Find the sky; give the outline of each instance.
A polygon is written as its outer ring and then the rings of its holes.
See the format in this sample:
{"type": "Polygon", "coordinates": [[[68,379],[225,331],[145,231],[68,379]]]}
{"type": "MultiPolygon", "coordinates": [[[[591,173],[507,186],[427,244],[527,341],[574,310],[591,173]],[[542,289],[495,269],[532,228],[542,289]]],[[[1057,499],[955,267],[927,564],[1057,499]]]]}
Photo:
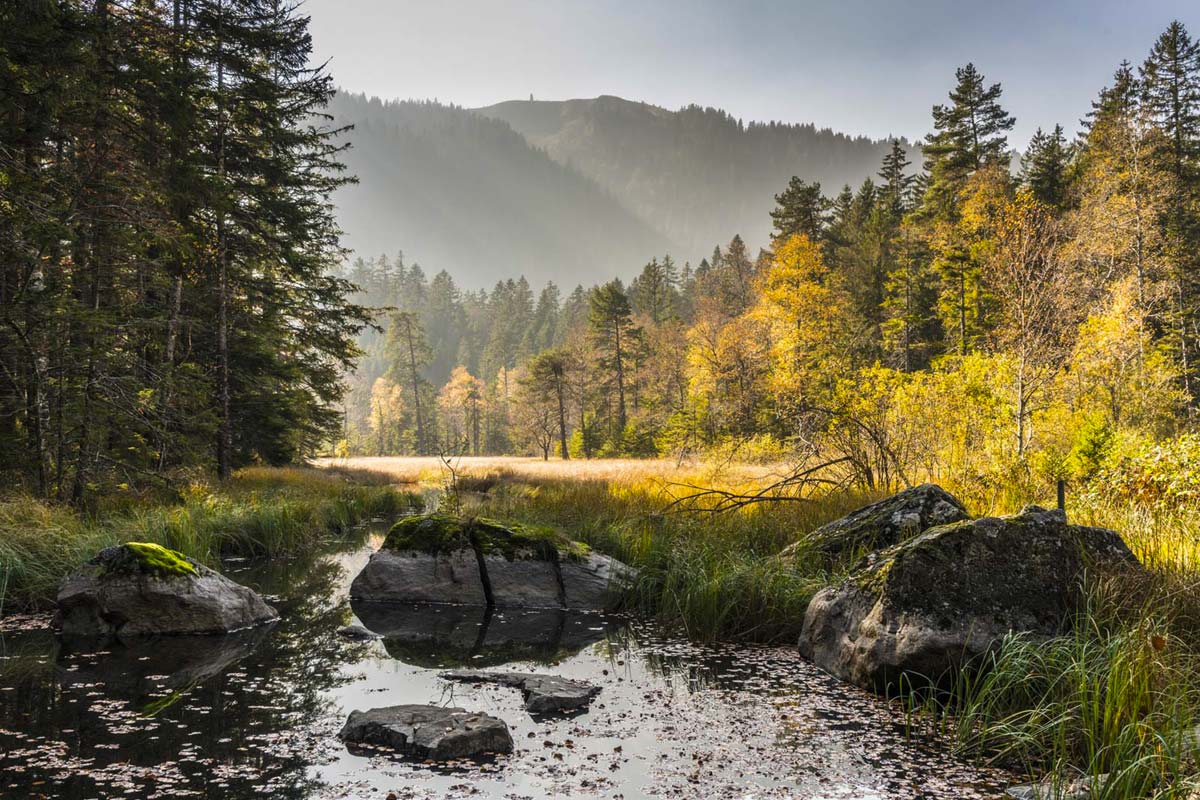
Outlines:
{"type": "Polygon", "coordinates": [[[1175,18],[1200,35],[1200,4],[1193,0],[957,0],[790,2],[758,0],[344,0],[305,0],[302,9],[311,15],[315,57],[326,61],[340,87],[386,98],[431,99],[473,108],[509,99],[568,99],[610,94],[674,109],[692,103],[721,108],[744,120],[807,122],[856,135],[921,137],[930,130],[930,106],[946,99],[957,67],[972,60],[988,80],[1004,86],[1004,106],[1018,118],[1009,143],[1022,148],[1036,128],[1060,124],[1072,131],[1122,59],[1141,63],[1159,33],[1175,18]]]}

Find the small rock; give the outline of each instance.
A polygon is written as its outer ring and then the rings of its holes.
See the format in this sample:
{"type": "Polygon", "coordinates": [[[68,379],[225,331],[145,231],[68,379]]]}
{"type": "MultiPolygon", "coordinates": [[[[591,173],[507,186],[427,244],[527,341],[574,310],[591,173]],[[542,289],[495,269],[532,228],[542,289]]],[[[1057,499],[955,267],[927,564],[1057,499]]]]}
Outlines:
{"type": "MultiPolygon", "coordinates": [[[[1046,781],[1009,787],[1005,792],[1006,796],[1015,800],[1088,800],[1092,797],[1091,782],[1087,777],[1057,786],[1052,781],[1046,781]]],[[[1101,776],[1102,782],[1105,776],[1101,776]]]]}
{"type": "Polygon", "coordinates": [[[584,682],[551,675],[511,672],[496,672],[476,670],[459,670],[441,673],[442,679],[470,683],[491,683],[520,689],[523,694],[526,709],[532,714],[548,714],[575,711],[587,707],[591,701],[600,691],[600,687],[584,682]]]}
{"type": "Polygon", "coordinates": [[[497,753],[512,753],[513,742],[505,721],[486,714],[469,712],[463,709],[423,705],[400,705],[352,712],[338,736],[349,745],[372,745],[388,747],[406,756],[437,761],[446,761],[497,753]]]}
{"type": "Polygon", "coordinates": [[[379,634],[375,633],[359,625],[349,625],[338,628],[336,632],[339,636],[350,639],[362,641],[370,641],[384,638],[379,634]]]}

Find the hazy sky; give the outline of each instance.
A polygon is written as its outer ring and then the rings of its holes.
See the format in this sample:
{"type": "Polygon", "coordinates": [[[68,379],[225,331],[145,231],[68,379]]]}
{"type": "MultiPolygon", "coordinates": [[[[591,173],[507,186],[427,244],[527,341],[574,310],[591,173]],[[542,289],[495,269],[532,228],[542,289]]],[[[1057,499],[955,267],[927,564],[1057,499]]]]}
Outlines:
{"type": "Polygon", "coordinates": [[[955,67],[972,60],[989,80],[1003,83],[1006,107],[1019,118],[1011,143],[1022,146],[1037,126],[1073,128],[1123,57],[1140,64],[1158,34],[1176,17],[1200,35],[1200,5],[1194,0],[995,0],[960,0],[793,2],[691,0],[307,0],[317,57],[331,60],[331,70],[342,87],[388,98],[433,98],[471,107],[509,99],[557,99],[612,94],[674,108],[691,103],[721,107],[744,119],[809,122],[852,133],[919,137],[929,129],[929,106],[946,98],[955,67]]]}

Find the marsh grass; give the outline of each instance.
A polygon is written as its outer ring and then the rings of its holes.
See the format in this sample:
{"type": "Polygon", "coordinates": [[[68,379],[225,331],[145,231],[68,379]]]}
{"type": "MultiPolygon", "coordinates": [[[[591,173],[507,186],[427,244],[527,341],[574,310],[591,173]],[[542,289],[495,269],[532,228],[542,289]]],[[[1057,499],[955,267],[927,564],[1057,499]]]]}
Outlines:
{"type": "Polygon", "coordinates": [[[0,611],[44,607],[51,603],[62,578],[107,546],[131,541],[156,543],[212,565],[223,556],[273,555],[311,550],[365,518],[405,512],[416,502],[413,495],[396,489],[390,476],[362,471],[302,469],[249,468],[241,471],[225,484],[196,481],[184,487],[176,501],[169,504],[117,504],[117,509],[79,516],[74,510],[21,495],[0,499],[0,611]]]}
{"type": "MultiPolygon", "coordinates": [[[[1091,780],[1093,800],[1195,798],[1198,756],[1194,728],[1200,721],[1200,509],[1104,500],[1080,494],[1067,508],[1073,522],[1117,529],[1150,573],[1149,582],[1085,575],[1086,604],[1070,633],[1051,639],[1011,636],[939,693],[912,690],[892,699],[902,707],[912,731],[936,736],[966,757],[1011,768],[1033,780],[1048,778],[1062,788],[1082,778],[1091,780]]],[[[810,596],[851,569],[850,558],[830,563],[817,553],[801,549],[788,561],[776,555],[809,531],[878,497],[854,492],[812,497],[803,502],[769,503],[726,514],[662,513],[687,483],[741,490],[762,485],[772,474],[760,467],[710,469],[664,462],[545,463],[521,460],[482,459],[459,468],[487,491],[486,514],[503,519],[548,525],[641,569],[641,579],[629,601],[638,609],[678,623],[694,638],[795,642],[810,596]]],[[[1010,514],[1030,499],[1023,488],[966,493],[974,514],[1010,514]]],[[[412,479],[431,469],[430,459],[400,459],[392,466],[365,461],[412,479]]]]}
{"type": "Polygon", "coordinates": [[[778,558],[779,551],[796,541],[802,534],[863,504],[866,496],[845,494],[808,501],[758,505],[736,512],[713,514],[700,508],[687,512],[663,511],[683,491],[678,482],[651,475],[628,475],[617,481],[609,477],[533,477],[522,470],[507,474],[492,468],[497,480],[486,501],[486,513],[501,519],[551,527],[638,568],[641,576],[628,601],[634,608],[681,625],[691,637],[703,640],[733,639],[775,642],[795,641],[812,595],[831,580],[838,568],[815,557],[778,558]]]}

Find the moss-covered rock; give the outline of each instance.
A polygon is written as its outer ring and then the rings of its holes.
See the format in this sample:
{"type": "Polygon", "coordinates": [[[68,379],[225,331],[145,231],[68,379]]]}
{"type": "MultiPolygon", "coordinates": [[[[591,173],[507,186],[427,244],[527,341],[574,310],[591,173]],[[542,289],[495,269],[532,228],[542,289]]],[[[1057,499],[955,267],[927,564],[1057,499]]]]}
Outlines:
{"type": "Polygon", "coordinates": [[[519,558],[532,558],[542,560],[577,559],[588,556],[590,549],[585,544],[573,541],[554,530],[520,525],[508,525],[483,517],[463,517],[441,513],[407,517],[397,522],[388,533],[381,549],[399,552],[413,552],[431,554],[445,553],[466,548],[474,549],[485,555],[500,555],[510,561],[519,558]]]}
{"type": "Polygon", "coordinates": [[[831,556],[841,556],[889,547],[911,538],[932,527],[971,519],[961,501],[935,484],[924,484],[904,490],[885,499],[859,509],[846,516],[828,523],[805,535],[802,542],[784,551],[785,557],[804,544],[803,550],[808,553],[811,544],[821,552],[831,556]]]}
{"type": "Polygon", "coordinates": [[[525,608],[608,609],[619,603],[623,590],[634,577],[633,570],[551,529],[505,524],[483,517],[463,517],[439,513],[405,518],[394,525],[381,547],[351,584],[351,597],[375,602],[440,603],[525,608]]]}
{"type": "Polygon", "coordinates": [[[929,529],[920,535],[868,557],[867,565],[839,586],[820,591],[807,610],[800,642],[801,652],[829,672],[857,684],[881,690],[893,689],[903,674],[910,683],[941,682],[966,661],[982,654],[1009,631],[1050,636],[1071,626],[1083,598],[1082,579],[1086,571],[1142,570],[1118,534],[1110,530],[1068,524],[1063,513],[1032,507],[1015,516],[959,522],[929,529]]]}
{"type": "Polygon", "coordinates": [[[64,581],[58,593],[56,624],[67,636],[91,638],[116,635],[121,637],[166,634],[222,633],[250,628],[277,619],[278,615],[252,590],[234,582],[180,553],[155,544],[133,542],[101,550],[86,567],[64,581]]]}
{"type": "Polygon", "coordinates": [[[97,556],[95,560],[100,567],[102,577],[135,574],[153,575],[160,577],[185,576],[198,576],[197,564],[183,554],[154,543],[128,542],[122,545],[104,549],[97,556]]]}

